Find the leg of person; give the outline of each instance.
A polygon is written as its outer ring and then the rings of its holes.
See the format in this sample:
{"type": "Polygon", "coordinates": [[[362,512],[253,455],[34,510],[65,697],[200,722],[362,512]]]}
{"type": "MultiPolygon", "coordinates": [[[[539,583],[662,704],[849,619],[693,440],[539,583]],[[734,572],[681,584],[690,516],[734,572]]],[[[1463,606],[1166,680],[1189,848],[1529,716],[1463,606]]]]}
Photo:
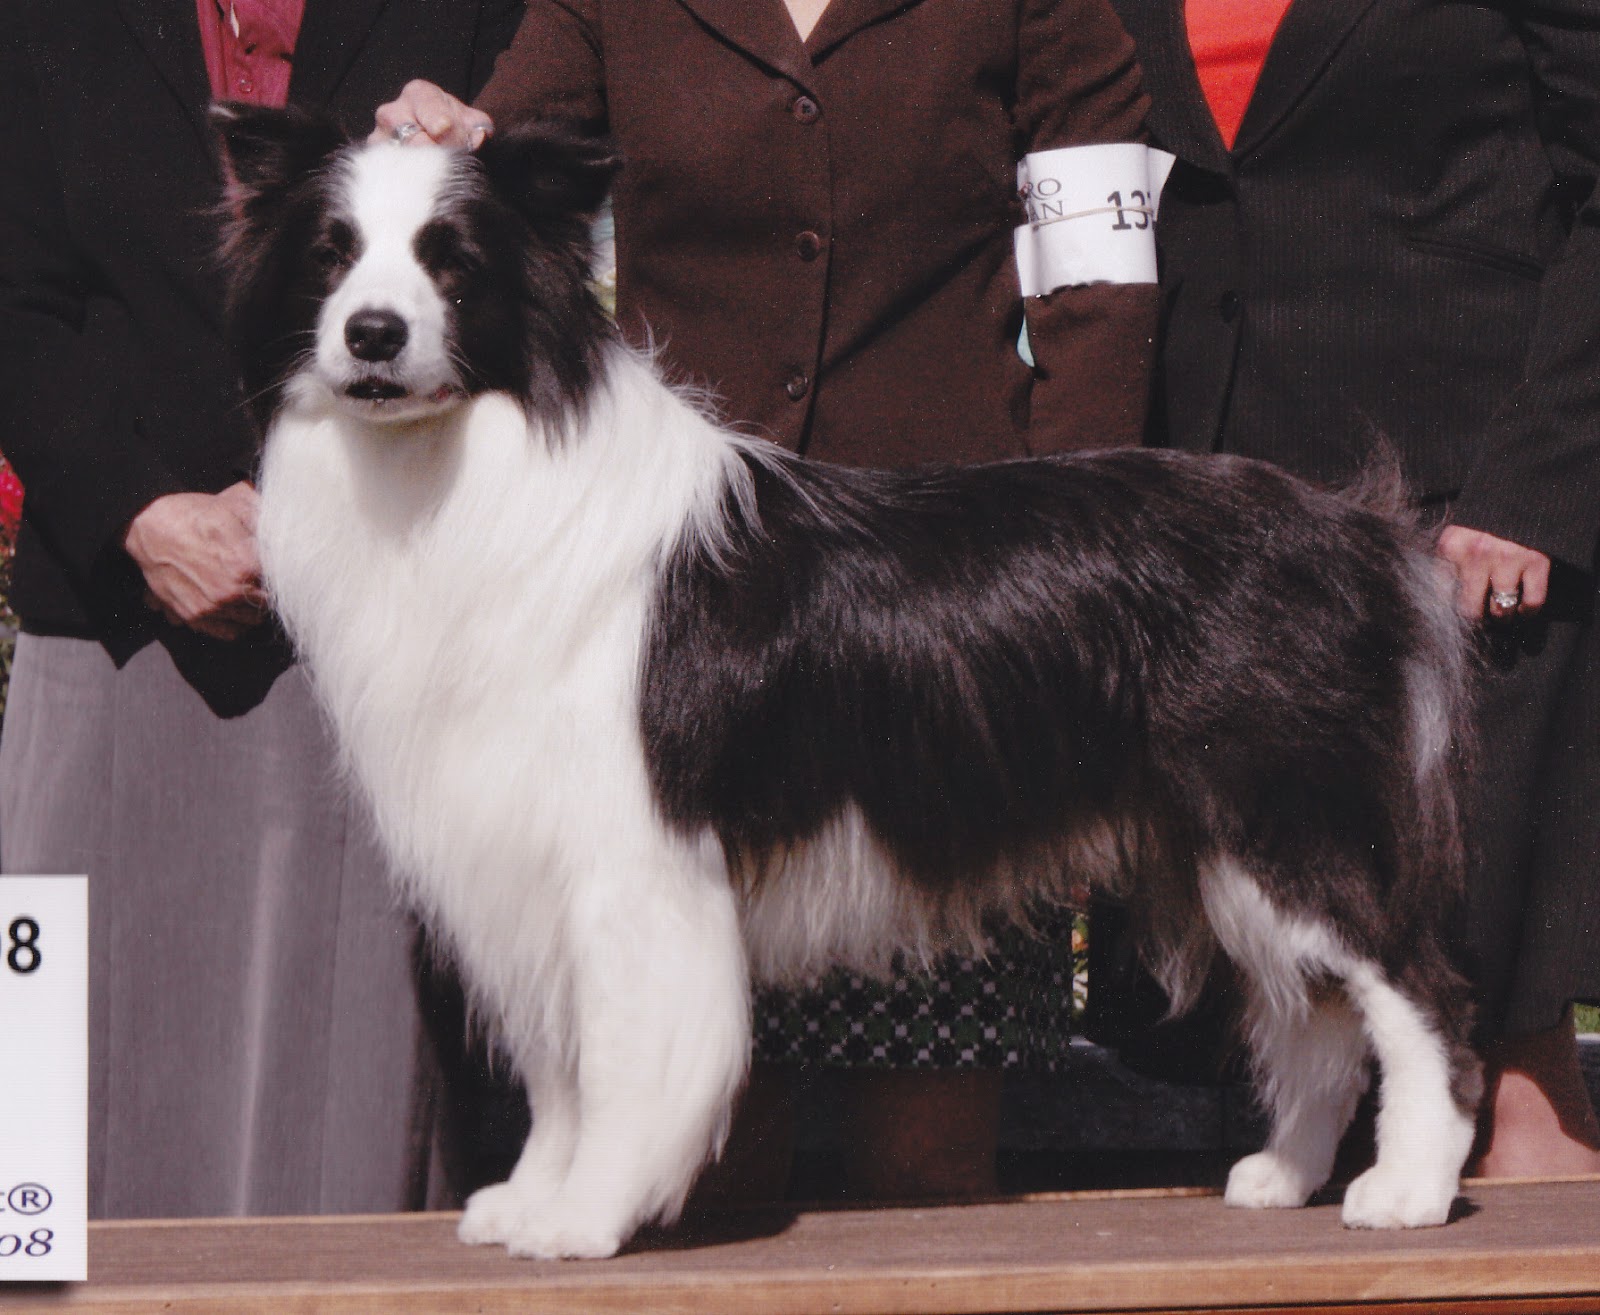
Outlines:
{"type": "Polygon", "coordinates": [[[111,725],[115,695],[105,670],[111,665],[95,644],[74,640],[44,640],[25,634],[18,636],[0,745],[0,872],[23,875],[92,874],[89,901],[90,947],[88,1190],[90,1215],[104,1217],[109,1069],[103,1058],[109,1053],[110,977],[105,958],[116,901],[102,896],[101,876],[113,867],[117,848],[111,832],[112,758],[102,732],[111,725]]]}
{"type": "Polygon", "coordinates": [[[1479,1001],[1479,1036],[1486,1041],[1502,1033],[1520,970],[1521,931],[1527,911],[1529,854],[1533,839],[1539,783],[1556,730],[1554,722],[1563,685],[1572,664],[1579,631],[1577,625],[1559,614],[1492,630],[1485,635],[1489,656],[1475,699],[1473,772],[1465,790],[1462,821],[1467,851],[1467,891],[1464,932],[1465,963],[1479,1001]]]}
{"type": "Polygon", "coordinates": [[[1600,800],[1592,718],[1600,714],[1600,694],[1595,693],[1597,627],[1586,623],[1593,605],[1593,587],[1558,569],[1544,617],[1489,633],[1493,661],[1483,683],[1478,710],[1477,767],[1464,811],[1469,855],[1466,939],[1467,966],[1480,1000],[1479,1046],[1489,1068],[1477,1157],[1469,1172],[1500,1177],[1567,1171],[1585,1162],[1584,1130],[1593,1115],[1577,1072],[1575,1042],[1558,1026],[1571,996],[1600,986],[1600,962],[1596,949],[1600,920],[1592,843],[1592,809],[1600,800]]]}
{"type": "Polygon", "coordinates": [[[829,1180],[855,1199],[972,1198],[997,1192],[997,1157],[1004,1070],[1022,1065],[1051,1067],[1070,1042],[1074,1008],[1073,916],[1069,911],[1035,910],[1033,933],[1001,930],[984,960],[947,956],[925,974],[900,973],[882,982],[839,971],[801,993],[768,992],[757,998],[757,1056],[775,1067],[805,1062],[821,1072],[820,1092],[833,1103],[840,1171],[829,1180]]]}
{"type": "Polygon", "coordinates": [[[1600,1125],[1581,1074],[1568,1001],[1600,998],[1600,863],[1595,844],[1596,817],[1600,817],[1600,625],[1585,625],[1551,722],[1553,733],[1537,797],[1534,843],[1528,867],[1528,889],[1513,979],[1499,1037],[1484,1050],[1489,1067],[1483,1136],[1475,1172],[1487,1177],[1527,1177],[1600,1173],[1600,1125]]]}
{"type": "Polygon", "coordinates": [[[1123,1065],[1143,1077],[1163,1082],[1194,1086],[1223,1085],[1244,1081],[1248,1075],[1236,1038],[1242,1006],[1239,988],[1225,959],[1218,958],[1195,1000],[1183,1014],[1174,1016],[1166,993],[1142,962],[1132,920],[1125,906],[1098,895],[1090,903],[1088,918],[1088,995],[1083,1031],[1091,1041],[1114,1052],[1123,1065]]]}
{"type": "Polygon", "coordinates": [[[159,647],[150,646],[118,670],[96,643],[22,637],[0,773],[6,869],[89,872],[91,915],[91,1210],[96,1216],[135,1217],[401,1209],[420,1204],[426,1184],[434,1079],[412,989],[416,928],[395,908],[376,858],[336,781],[334,763],[308,690],[296,670],[281,677],[262,704],[237,718],[219,719],[194,694],[159,647]]]}
{"type": "Polygon", "coordinates": [[[846,1071],[845,1144],[845,1185],[850,1197],[861,1200],[964,1199],[998,1194],[996,1157],[1003,1078],[999,1068],[912,1070],[862,1068],[846,1071]]]}
{"type": "Polygon", "coordinates": [[[1487,1084],[1482,1150],[1472,1170],[1477,1177],[1512,1179],[1600,1174],[1600,1126],[1579,1065],[1575,1036],[1570,1011],[1557,1026],[1543,1031],[1502,1038],[1486,1048],[1487,1084]]]}
{"type": "MultiPolygon", "coordinates": [[[[297,898],[320,881],[337,887],[337,926],[330,944],[332,964],[314,1007],[303,1012],[311,1036],[326,1039],[325,1084],[320,1108],[310,1107],[311,1125],[320,1127],[323,1151],[315,1179],[281,1180],[282,1206],[260,1194],[248,1213],[287,1212],[315,1193],[318,1213],[365,1213],[424,1209],[435,1199],[429,1146],[437,1141],[442,1105],[450,1095],[418,1008],[417,981],[422,932],[400,906],[364,806],[336,783],[330,789],[345,811],[341,864],[307,846],[293,860],[297,898]]],[[[263,1110],[286,1108],[286,1084],[296,1080],[294,1038],[280,1031],[273,1039],[272,1083],[262,1087],[263,1110]]],[[[253,1176],[264,1183],[264,1167],[282,1157],[281,1137],[260,1139],[253,1176]]],[[[293,986],[279,960],[265,989],[288,997],[306,986],[293,986]]],[[[309,708],[311,699],[296,697],[298,705],[309,708]]],[[[299,679],[297,669],[284,678],[299,679]]]]}

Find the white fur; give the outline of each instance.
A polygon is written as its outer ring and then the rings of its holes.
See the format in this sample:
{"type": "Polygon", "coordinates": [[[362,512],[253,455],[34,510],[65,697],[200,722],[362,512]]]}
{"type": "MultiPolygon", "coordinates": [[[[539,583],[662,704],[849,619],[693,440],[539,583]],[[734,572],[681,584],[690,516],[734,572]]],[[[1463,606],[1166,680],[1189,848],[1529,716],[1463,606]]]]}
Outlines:
{"type": "Polygon", "coordinates": [[[1368,1082],[1367,1061],[1375,1053],[1382,1074],[1377,1134],[1378,1162],[1347,1189],[1342,1218],[1349,1227],[1390,1228],[1445,1224],[1474,1134],[1471,1120],[1456,1107],[1443,1042],[1418,1009],[1388,982],[1377,967],[1348,952],[1324,927],[1277,909],[1239,863],[1225,859],[1202,872],[1202,900],[1219,942],[1245,975],[1248,999],[1246,1026],[1263,1102],[1272,1117],[1268,1147],[1234,1165],[1224,1197],[1229,1205],[1260,1208],[1302,1205],[1329,1178],[1339,1141],[1368,1082]]]}
{"type": "Polygon", "coordinates": [[[1474,1140],[1474,1122],[1450,1099],[1450,1071],[1443,1045],[1434,1027],[1370,964],[1356,964],[1346,984],[1362,1015],[1368,1038],[1378,1058],[1382,1074],[1377,1128],[1378,1162],[1348,1186],[1342,1219],[1348,1227],[1388,1229],[1438,1225],[1446,1223],[1458,1189],[1460,1172],[1474,1140]]]}
{"type": "Polygon", "coordinates": [[[312,380],[335,395],[358,377],[375,375],[405,380],[412,392],[408,398],[359,404],[390,422],[417,418],[436,409],[435,397],[456,393],[461,380],[445,346],[449,310],[428,273],[419,265],[412,245],[418,231],[432,217],[447,194],[452,176],[447,152],[387,146],[344,158],[340,190],[361,243],[354,264],[322,306],[311,370],[297,381],[304,387],[312,380]],[[410,330],[406,345],[396,361],[377,366],[353,360],[345,346],[344,325],[354,313],[366,310],[393,312],[410,330]]]}
{"type": "Polygon", "coordinates": [[[540,1101],[538,1128],[511,1183],[473,1201],[462,1235],[535,1255],[608,1255],[645,1219],[676,1214],[708,1147],[718,1143],[747,1059],[747,979],[732,892],[715,846],[682,842],[660,824],[648,789],[636,710],[640,643],[657,565],[700,501],[720,492],[729,450],[709,424],[655,383],[645,364],[622,355],[582,443],[531,433],[520,407],[490,394],[421,425],[363,423],[331,402],[292,401],[273,429],[262,467],[262,556],[275,599],[308,663],[409,895],[454,949],[540,1101]]]}
{"type": "Polygon", "coordinates": [[[902,949],[915,958],[930,958],[941,937],[927,921],[928,903],[915,898],[905,880],[896,876],[891,859],[871,836],[858,808],[851,807],[826,825],[817,839],[773,859],[769,869],[755,878],[753,895],[744,901],[743,922],[753,976],[762,981],[798,986],[836,965],[879,976],[887,970],[893,950],[902,949]]]}

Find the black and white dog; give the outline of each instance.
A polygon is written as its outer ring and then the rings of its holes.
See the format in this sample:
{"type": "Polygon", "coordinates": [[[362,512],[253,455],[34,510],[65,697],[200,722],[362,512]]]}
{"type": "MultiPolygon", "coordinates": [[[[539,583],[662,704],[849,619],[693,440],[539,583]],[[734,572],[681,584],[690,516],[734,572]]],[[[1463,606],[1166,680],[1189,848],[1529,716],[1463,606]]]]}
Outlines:
{"type": "Polygon", "coordinates": [[[728,432],[619,341],[587,290],[588,228],[614,162],[556,134],[492,139],[478,154],[349,144],[328,127],[280,111],[218,111],[232,176],[228,260],[234,332],[264,424],[261,547],[272,596],[313,677],[408,897],[451,949],[531,1093],[535,1127],[511,1180],[472,1197],[460,1235],[535,1256],[609,1256],[645,1221],[671,1220],[723,1134],[748,1061],[750,981],[797,983],[836,963],[880,971],[897,949],[916,957],[983,945],[985,923],[1089,880],[1128,899],[1142,920],[1151,963],[1181,1007],[1220,945],[1247,983],[1246,1035],[1273,1124],[1269,1147],[1234,1167],[1226,1200],[1249,1207],[1301,1205],[1324,1181],[1374,1055],[1381,1077],[1378,1163],[1346,1191],[1344,1222],[1374,1229],[1445,1223],[1472,1136],[1479,1070],[1464,1040],[1470,1010],[1437,931],[1460,877],[1452,772],[1468,645],[1440,572],[1392,490],[1337,497],[1248,461],[1129,450],[896,475],[830,468],[728,432]]]}

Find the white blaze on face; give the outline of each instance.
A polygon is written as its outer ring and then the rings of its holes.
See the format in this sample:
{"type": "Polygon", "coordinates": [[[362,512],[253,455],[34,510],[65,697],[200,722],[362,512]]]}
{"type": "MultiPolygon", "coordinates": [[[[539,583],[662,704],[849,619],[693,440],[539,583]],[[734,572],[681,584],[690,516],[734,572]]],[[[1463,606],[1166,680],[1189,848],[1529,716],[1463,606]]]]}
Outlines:
{"type": "Polygon", "coordinates": [[[439,215],[452,178],[451,153],[442,149],[402,148],[384,143],[351,156],[340,191],[338,211],[350,220],[357,234],[356,261],[324,303],[317,328],[316,373],[332,392],[369,412],[381,411],[398,420],[439,403],[460,384],[448,350],[449,309],[428,271],[419,262],[415,247],[418,231],[439,215]],[[393,316],[403,327],[403,346],[388,360],[361,359],[351,351],[351,320],[364,315],[393,316]],[[350,385],[375,381],[405,389],[405,395],[378,401],[347,394],[350,385]]]}

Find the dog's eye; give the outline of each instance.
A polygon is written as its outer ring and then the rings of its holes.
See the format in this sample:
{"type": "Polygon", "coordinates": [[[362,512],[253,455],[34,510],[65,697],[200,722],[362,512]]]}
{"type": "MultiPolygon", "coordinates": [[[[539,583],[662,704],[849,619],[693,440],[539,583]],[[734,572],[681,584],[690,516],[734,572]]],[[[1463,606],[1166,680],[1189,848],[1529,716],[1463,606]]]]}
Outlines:
{"type": "Polygon", "coordinates": [[[309,256],[316,267],[328,273],[333,273],[348,267],[353,262],[358,240],[355,232],[349,224],[341,220],[335,220],[321,233],[310,249],[309,256]]]}
{"type": "Polygon", "coordinates": [[[472,274],[481,268],[481,262],[476,252],[455,228],[445,223],[432,223],[423,228],[416,238],[416,253],[423,266],[436,275],[447,278],[458,278],[472,274]]]}
{"type": "Polygon", "coordinates": [[[348,264],[348,255],[342,248],[329,240],[316,244],[312,249],[310,255],[316,266],[326,272],[334,272],[348,264]]]}

